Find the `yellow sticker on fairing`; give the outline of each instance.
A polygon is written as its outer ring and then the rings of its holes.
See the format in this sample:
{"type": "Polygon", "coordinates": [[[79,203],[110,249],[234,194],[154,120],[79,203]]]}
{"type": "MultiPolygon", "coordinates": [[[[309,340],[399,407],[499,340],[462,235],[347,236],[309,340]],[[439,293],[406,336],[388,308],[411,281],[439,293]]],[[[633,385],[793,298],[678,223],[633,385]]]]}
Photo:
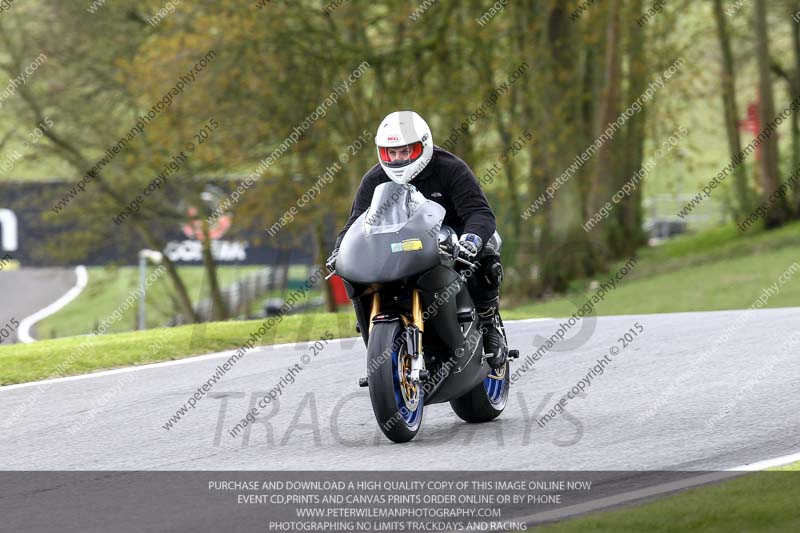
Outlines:
{"type": "Polygon", "coordinates": [[[391,243],[392,253],[399,252],[410,251],[414,251],[423,249],[423,245],[421,239],[407,239],[397,243],[391,243]]]}

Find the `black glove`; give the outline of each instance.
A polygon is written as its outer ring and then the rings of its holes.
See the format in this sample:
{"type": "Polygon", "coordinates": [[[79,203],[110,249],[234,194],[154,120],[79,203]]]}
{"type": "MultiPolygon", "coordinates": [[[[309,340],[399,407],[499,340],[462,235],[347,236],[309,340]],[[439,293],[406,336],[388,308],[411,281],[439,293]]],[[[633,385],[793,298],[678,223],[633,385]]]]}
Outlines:
{"type": "Polygon", "coordinates": [[[476,256],[482,245],[482,240],[478,235],[471,233],[465,233],[460,238],[457,244],[459,249],[459,254],[471,259],[476,256]]]}
{"type": "Polygon", "coordinates": [[[335,249],[326,261],[326,267],[331,273],[335,271],[335,266],[336,260],[338,256],[339,250],[335,249]]]}

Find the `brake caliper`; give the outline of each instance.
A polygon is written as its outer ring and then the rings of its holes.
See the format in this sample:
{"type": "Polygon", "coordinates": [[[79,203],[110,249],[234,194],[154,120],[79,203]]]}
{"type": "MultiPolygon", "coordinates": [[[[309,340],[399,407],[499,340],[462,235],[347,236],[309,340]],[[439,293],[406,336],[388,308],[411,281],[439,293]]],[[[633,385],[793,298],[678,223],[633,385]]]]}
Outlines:
{"type": "Polygon", "coordinates": [[[411,358],[411,371],[408,377],[410,382],[417,385],[421,379],[421,374],[425,369],[424,358],[421,351],[421,333],[419,329],[416,325],[411,325],[406,328],[406,344],[408,353],[411,358]]]}

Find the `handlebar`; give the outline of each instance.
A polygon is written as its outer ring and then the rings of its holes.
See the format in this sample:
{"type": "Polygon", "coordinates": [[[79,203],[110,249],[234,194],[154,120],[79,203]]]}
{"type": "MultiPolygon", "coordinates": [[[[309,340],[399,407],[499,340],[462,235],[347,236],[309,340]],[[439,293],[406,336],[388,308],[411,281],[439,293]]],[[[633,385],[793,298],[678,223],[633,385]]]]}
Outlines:
{"type": "Polygon", "coordinates": [[[472,269],[476,269],[478,268],[478,264],[465,259],[459,256],[460,257],[456,257],[456,261],[463,263],[467,265],[472,269]]]}
{"type": "Polygon", "coordinates": [[[472,269],[478,268],[478,264],[466,259],[459,254],[460,248],[457,246],[453,246],[451,251],[448,247],[444,245],[440,245],[439,249],[441,254],[451,257],[454,261],[459,262],[468,266],[472,269]]]}

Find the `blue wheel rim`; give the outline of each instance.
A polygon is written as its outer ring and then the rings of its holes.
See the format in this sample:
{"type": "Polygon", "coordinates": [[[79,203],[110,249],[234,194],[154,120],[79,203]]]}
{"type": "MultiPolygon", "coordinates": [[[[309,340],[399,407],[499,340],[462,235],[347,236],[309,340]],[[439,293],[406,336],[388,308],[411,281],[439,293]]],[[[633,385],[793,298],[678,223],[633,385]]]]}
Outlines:
{"type": "MultiPolygon", "coordinates": [[[[508,364],[503,369],[503,379],[498,379],[487,377],[485,378],[483,383],[489,400],[491,404],[496,406],[504,403],[507,390],[508,380],[508,364]]],[[[501,377],[497,370],[493,369],[490,375],[492,376],[501,377]]]]}
{"type": "MultiPolygon", "coordinates": [[[[423,392],[421,387],[418,387],[419,393],[419,400],[416,407],[413,411],[407,408],[403,396],[401,389],[401,385],[398,374],[399,354],[399,350],[392,350],[392,371],[394,386],[394,391],[400,417],[410,429],[414,429],[419,423],[421,419],[423,400],[423,392]]],[[[402,344],[401,349],[405,346],[402,344]]],[[[402,335],[402,331],[399,333],[402,335]]]]}

